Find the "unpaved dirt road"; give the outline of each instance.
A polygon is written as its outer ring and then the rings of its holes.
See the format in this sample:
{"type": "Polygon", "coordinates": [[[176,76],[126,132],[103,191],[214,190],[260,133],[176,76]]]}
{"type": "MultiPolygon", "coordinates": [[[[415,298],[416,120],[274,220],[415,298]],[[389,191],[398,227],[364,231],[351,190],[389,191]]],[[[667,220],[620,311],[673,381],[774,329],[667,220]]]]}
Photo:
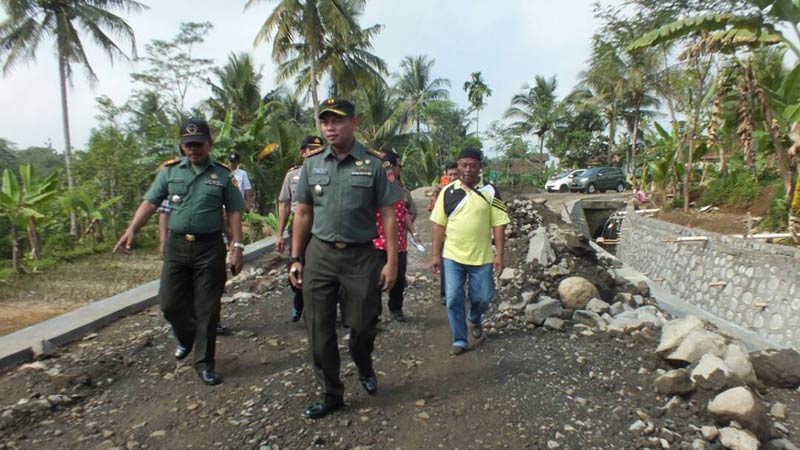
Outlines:
{"type": "MultiPolygon", "coordinates": [[[[374,355],[380,383],[378,395],[370,397],[362,390],[340,334],[347,407],[321,421],[305,419],[302,410],[319,396],[308,362],[304,326],[289,321],[290,295],[282,273],[268,275],[280,267],[280,258],[273,255],[257,262],[268,273],[235,286],[226,295],[243,292],[257,293],[256,298],[223,304],[223,318],[231,332],[219,338],[217,367],[225,383],[213,389],[202,384],[191,368],[172,359],[174,342],[159,312],[154,309],[122,320],[63,349],[33,367],[5,372],[0,378],[0,407],[24,403],[0,423],[0,449],[66,450],[71,449],[190,449],[263,450],[329,448],[334,449],[611,449],[662,448],[661,438],[672,448],[686,448],[700,433],[691,427],[705,425],[703,401],[686,401],[668,414],[660,409],[669,399],[655,394],[652,381],[664,363],[652,354],[656,342],[644,333],[634,337],[613,337],[600,333],[586,335],[569,326],[562,332],[529,329],[523,322],[513,322],[493,332],[485,344],[459,357],[449,356],[449,331],[443,307],[438,303],[438,281],[427,271],[428,255],[415,252],[410,254],[406,310],[410,321],[396,324],[384,316],[374,355]],[[649,434],[628,430],[632,422],[644,417],[655,426],[649,434]]],[[[784,422],[793,434],[799,431],[797,392],[764,392],[766,400],[780,399],[789,406],[789,416],[784,422]]],[[[429,242],[431,229],[423,214],[416,227],[425,242],[429,242]]]]}

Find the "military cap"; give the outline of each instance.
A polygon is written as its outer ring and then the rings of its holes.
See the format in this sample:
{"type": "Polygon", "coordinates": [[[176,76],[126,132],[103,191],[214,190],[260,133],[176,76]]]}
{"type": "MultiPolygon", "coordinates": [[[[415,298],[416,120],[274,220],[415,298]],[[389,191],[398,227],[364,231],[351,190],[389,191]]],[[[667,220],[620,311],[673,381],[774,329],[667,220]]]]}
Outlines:
{"type": "Polygon", "coordinates": [[[312,148],[323,147],[323,142],[321,138],[316,136],[311,135],[307,135],[303,140],[300,145],[300,149],[312,148]]]}
{"type": "Polygon", "coordinates": [[[203,120],[194,118],[190,118],[182,122],[180,126],[180,144],[195,143],[203,143],[211,141],[211,136],[208,124],[203,120]]]}
{"type": "Polygon", "coordinates": [[[240,156],[237,152],[233,152],[228,156],[228,160],[231,162],[236,162],[240,161],[240,156]]]}
{"type": "Polygon", "coordinates": [[[355,105],[351,102],[345,99],[336,97],[332,97],[324,101],[320,106],[319,118],[322,118],[323,115],[329,112],[342,117],[355,117],[355,105]]]}

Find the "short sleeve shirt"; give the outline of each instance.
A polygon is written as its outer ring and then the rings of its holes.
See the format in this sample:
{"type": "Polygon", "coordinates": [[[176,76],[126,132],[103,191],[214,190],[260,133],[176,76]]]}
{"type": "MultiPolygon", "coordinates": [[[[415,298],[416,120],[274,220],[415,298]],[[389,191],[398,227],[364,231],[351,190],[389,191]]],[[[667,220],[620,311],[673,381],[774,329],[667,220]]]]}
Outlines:
{"type": "Polygon", "coordinates": [[[225,166],[213,160],[196,172],[187,159],[183,158],[180,162],[173,165],[164,165],[158,174],[155,181],[143,198],[154,205],[160,205],[165,199],[170,201],[169,230],[178,233],[214,233],[223,231],[222,207],[232,211],[242,210],[244,206],[243,196],[234,184],[232,172],[225,166]]]}
{"type": "Polygon", "coordinates": [[[240,168],[236,168],[238,169],[232,171],[234,177],[236,181],[236,185],[239,189],[243,196],[247,191],[252,190],[252,185],[247,172],[240,168]]]}
{"type": "MultiPolygon", "coordinates": [[[[407,252],[406,233],[406,228],[405,219],[407,214],[406,203],[403,199],[394,204],[395,215],[397,223],[398,241],[398,252],[407,252]]],[[[378,211],[376,216],[377,220],[376,224],[378,232],[378,237],[373,240],[373,244],[376,249],[384,251],[386,250],[386,239],[382,223],[382,217],[380,211],[378,211]]]]}
{"type": "Polygon", "coordinates": [[[391,169],[375,152],[366,150],[359,142],[354,142],[348,154],[340,160],[329,145],[320,152],[307,157],[302,168],[295,193],[296,201],[313,207],[314,218],[311,233],[319,239],[327,242],[365,243],[377,238],[376,212],[380,207],[393,206],[401,197],[400,190],[390,173],[391,169]]]}
{"type": "Polygon", "coordinates": [[[430,219],[434,223],[446,228],[447,239],[444,244],[443,257],[465,265],[484,265],[493,262],[494,254],[491,245],[492,236],[490,231],[493,227],[507,225],[510,221],[506,207],[491,184],[477,186],[473,189],[463,185],[459,179],[443,188],[435,203],[430,219]]]}
{"type": "Polygon", "coordinates": [[[278,199],[282,203],[291,203],[291,211],[292,213],[296,212],[296,208],[297,202],[295,196],[296,189],[300,176],[301,167],[294,167],[287,172],[284,179],[278,199]]]}

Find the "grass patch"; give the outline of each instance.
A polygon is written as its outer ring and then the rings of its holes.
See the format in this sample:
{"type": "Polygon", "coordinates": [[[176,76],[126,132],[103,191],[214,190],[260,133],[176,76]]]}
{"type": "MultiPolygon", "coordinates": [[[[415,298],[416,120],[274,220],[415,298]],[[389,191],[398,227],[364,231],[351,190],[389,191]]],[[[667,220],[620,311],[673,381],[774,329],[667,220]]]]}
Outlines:
{"type": "Polygon", "coordinates": [[[726,206],[739,207],[748,207],[753,201],[757,199],[761,192],[761,188],[753,176],[749,172],[740,171],[723,176],[712,181],[707,187],[701,197],[701,204],[706,205],[726,206]]]}

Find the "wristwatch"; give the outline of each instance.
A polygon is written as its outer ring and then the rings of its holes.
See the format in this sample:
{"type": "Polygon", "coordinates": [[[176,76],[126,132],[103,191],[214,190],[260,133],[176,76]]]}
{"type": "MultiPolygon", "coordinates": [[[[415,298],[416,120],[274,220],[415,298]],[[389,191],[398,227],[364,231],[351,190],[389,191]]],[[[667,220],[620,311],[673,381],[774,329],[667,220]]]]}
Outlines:
{"type": "Polygon", "coordinates": [[[244,250],[245,249],[245,245],[241,242],[236,242],[232,245],[236,248],[240,248],[238,249],[244,250]]]}
{"type": "Polygon", "coordinates": [[[304,258],[300,256],[294,256],[289,258],[290,264],[297,262],[304,264],[304,258]]]}

